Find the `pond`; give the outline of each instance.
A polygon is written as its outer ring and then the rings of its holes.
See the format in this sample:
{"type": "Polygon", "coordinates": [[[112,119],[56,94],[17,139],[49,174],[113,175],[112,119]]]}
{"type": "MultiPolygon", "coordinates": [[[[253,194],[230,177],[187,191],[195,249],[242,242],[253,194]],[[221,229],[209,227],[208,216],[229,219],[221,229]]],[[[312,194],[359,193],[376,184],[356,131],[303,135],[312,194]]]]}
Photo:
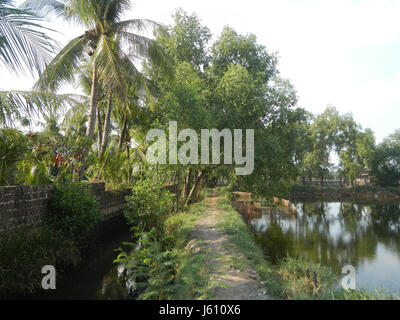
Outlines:
{"type": "Polygon", "coordinates": [[[263,208],[261,217],[253,218],[248,221],[255,235],[256,241],[262,248],[266,256],[275,264],[281,259],[287,256],[296,256],[305,257],[315,262],[330,267],[334,273],[340,275],[343,266],[349,264],[355,267],[356,271],[357,288],[376,289],[384,288],[389,291],[399,293],[400,287],[400,203],[383,203],[367,204],[344,202],[296,202],[297,213],[278,213],[270,209],[263,208]]]}

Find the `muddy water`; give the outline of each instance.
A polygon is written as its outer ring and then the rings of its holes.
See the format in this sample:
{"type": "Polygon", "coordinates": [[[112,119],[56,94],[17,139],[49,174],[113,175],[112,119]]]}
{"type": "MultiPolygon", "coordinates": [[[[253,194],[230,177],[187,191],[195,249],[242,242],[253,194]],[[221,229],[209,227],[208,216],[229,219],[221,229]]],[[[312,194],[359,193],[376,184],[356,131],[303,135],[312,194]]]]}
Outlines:
{"type": "Polygon", "coordinates": [[[365,204],[345,202],[296,202],[297,213],[282,212],[278,213],[268,209],[264,208],[259,215],[251,215],[248,222],[254,232],[257,243],[261,246],[265,254],[274,264],[286,256],[301,256],[309,258],[313,261],[330,267],[336,274],[340,275],[342,267],[347,264],[353,265],[356,270],[357,288],[383,288],[396,293],[400,293],[400,203],[385,203],[365,204]]]}

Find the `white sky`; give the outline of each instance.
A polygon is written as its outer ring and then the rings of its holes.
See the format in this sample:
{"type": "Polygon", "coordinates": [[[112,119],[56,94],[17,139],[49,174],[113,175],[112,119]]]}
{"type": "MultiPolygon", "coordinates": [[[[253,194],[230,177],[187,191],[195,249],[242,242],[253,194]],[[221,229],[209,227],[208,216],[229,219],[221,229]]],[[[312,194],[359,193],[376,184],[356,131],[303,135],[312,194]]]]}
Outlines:
{"type": "MultiPolygon", "coordinates": [[[[400,127],[400,0],[249,0],[245,1],[229,0],[133,0],[134,10],[126,18],[147,18],[163,23],[171,23],[171,15],[176,8],[180,7],[189,13],[195,12],[206,26],[217,36],[226,24],[241,33],[253,33],[257,35],[258,42],[264,45],[272,52],[279,52],[279,68],[282,77],[290,79],[297,89],[299,98],[299,105],[314,113],[321,113],[329,103],[334,105],[342,112],[352,112],[356,121],[373,130],[379,141],[400,127]]],[[[35,80],[27,78],[22,78],[2,73],[0,77],[0,89],[29,89],[35,80]]],[[[80,34],[72,26],[57,22],[54,27],[65,34],[58,39],[63,43],[80,34]]]]}

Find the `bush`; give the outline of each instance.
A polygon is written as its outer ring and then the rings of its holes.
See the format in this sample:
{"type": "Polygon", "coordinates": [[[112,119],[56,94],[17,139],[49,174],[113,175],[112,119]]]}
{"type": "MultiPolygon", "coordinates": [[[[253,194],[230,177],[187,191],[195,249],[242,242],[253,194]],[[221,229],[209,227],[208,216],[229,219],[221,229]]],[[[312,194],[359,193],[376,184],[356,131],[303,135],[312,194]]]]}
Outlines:
{"type": "Polygon", "coordinates": [[[101,215],[99,209],[99,205],[96,197],[92,195],[88,186],[82,183],[78,183],[74,184],[61,184],[56,186],[56,188],[51,197],[50,209],[50,213],[44,217],[44,223],[56,230],[60,230],[65,235],[81,243],[94,230],[101,220],[101,215]]]}
{"type": "Polygon", "coordinates": [[[0,159],[2,159],[0,162],[0,185],[13,185],[17,182],[16,177],[18,172],[17,165],[19,161],[23,158],[27,150],[27,141],[24,135],[20,131],[13,129],[0,129],[0,159]]]}
{"type": "Polygon", "coordinates": [[[159,239],[165,234],[165,222],[173,206],[174,195],[165,189],[162,184],[148,178],[136,184],[132,189],[132,195],[126,198],[127,203],[124,214],[128,223],[133,228],[131,229],[139,233],[148,232],[154,228],[159,239]]]}
{"type": "Polygon", "coordinates": [[[136,248],[129,255],[123,252],[118,257],[116,262],[120,263],[124,263],[127,269],[132,276],[132,280],[136,283],[136,287],[139,293],[138,299],[149,300],[164,300],[173,298],[175,290],[175,278],[179,264],[179,258],[183,251],[175,249],[166,250],[163,244],[164,240],[159,242],[154,228],[149,232],[142,234],[137,246],[133,244],[130,245],[136,248]]]}
{"type": "Polygon", "coordinates": [[[330,291],[331,288],[337,279],[328,267],[313,263],[305,258],[288,257],[282,261],[279,266],[277,272],[282,282],[282,294],[285,298],[292,299],[302,299],[317,298],[322,294],[330,291]],[[314,272],[319,285],[316,288],[314,281],[314,272]]]}

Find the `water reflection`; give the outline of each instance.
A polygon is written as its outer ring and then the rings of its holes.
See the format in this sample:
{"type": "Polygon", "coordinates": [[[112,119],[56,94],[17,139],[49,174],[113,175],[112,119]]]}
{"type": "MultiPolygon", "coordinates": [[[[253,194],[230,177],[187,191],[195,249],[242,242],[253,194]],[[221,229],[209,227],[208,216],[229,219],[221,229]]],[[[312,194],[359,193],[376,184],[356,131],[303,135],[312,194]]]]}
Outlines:
{"type": "Polygon", "coordinates": [[[61,279],[57,279],[57,290],[51,291],[44,291],[27,299],[44,300],[129,300],[134,299],[126,285],[126,279],[120,276],[117,265],[113,263],[117,255],[116,249],[122,246],[122,243],[132,241],[132,234],[124,218],[121,216],[114,219],[104,226],[100,233],[101,237],[90,255],[86,257],[86,262],[61,279]]]}
{"type": "Polygon", "coordinates": [[[126,280],[122,277],[118,266],[114,266],[109,272],[108,274],[104,276],[102,283],[101,289],[98,290],[96,294],[96,300],[130,300],[135,298],[132,294],[132,290],[127,286],[126,280]]]}
{"type": "Polygon", "coordinates": [[[349,263],[356,267],[358,287],[384,287],[391,290],[400,291],[400,204],[396,203],[370,204],[327,202],[305,202],[296,204],[297,214],[274,213],[265,209],[261,217],[250,219],[249,223],[254,231],[257,243],[262,247],[266,256],[274,263],[288,255],[306,256],[314,261],[331,267],[334,272],[339,274],[343,266],[349,263]]]}

